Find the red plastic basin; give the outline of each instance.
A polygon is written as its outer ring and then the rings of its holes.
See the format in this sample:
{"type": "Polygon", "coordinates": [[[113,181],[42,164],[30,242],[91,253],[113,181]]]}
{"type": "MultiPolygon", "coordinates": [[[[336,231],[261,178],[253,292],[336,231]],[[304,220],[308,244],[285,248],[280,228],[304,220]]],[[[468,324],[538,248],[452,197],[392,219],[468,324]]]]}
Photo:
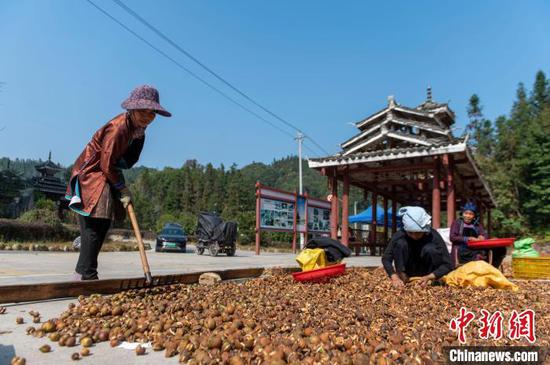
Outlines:
{"type": "Polygon", "coordinates": [[[470,248],[481,249],[486,249],[498,247],[505,247],[513,245],[513,244],[516,239],[517,238],[493,238],[495,239],[490,239],[479,241],[468,241],[466,245],[470,248]]]}
{"type": "Polygon", "coordinates": [[[303,272],[292,273],[293,277],[296,281],[302,282],[307,281],[323,281],[331,277],[340,275],[344,273],[346,267],[346,263],[338,264],[303,272]]]}

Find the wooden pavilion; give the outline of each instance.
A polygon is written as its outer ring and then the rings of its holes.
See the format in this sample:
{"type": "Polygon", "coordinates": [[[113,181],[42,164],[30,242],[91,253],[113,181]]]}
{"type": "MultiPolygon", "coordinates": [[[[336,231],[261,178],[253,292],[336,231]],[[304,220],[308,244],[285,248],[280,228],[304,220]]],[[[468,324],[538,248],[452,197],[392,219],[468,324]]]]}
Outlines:
{"type": "Polygon", "coordinates": [[[43,194],[46,198],[55,202],[58,207],[58,214],[61,218],[63,209],[68,209],[68,201],[64,198],[66,189],[66,184],[59,178],[55,175],[63,171],[63,167],[51,161],[51,151],[46,162],[36,165],[35,168],[40,174],[40,176],[36,176],[32,178],[32,184],[34,191],[43,194]]]}
{"type": "MultiPolygon", "coordinates": [[[[316,169],[327,178],[332,197],[331,237],[337,239],[340,214],[342,218],[341,224],[342,242],[348,246],[349,226],[349,195],[350,185],[363,189],[365,201],[370,196],[373,209],[372,234],[371,239],[375,244],[380,241],[385,245],[388,237],[388,208],[391,204],[393,212],[397,212],[398,206],[420,205],[432,213],[432,228],[441,228],[442,211],[446,211],[447,227],[453,222],[456,216],[457,206],[468,200],[477,201],[482,218],[486,218],[489,232],[491,228],[491,208],[495,207],[495,200],[474,159],[466,137],[458,139],[452,135],[452,126],[455,120],[455,115],[448,105],[434,102],[429,87],[426,101],[414,108],[401,105],[390,95],[387,107],[354,124],[360,130],[356,135],[341,144],[342,151],[332,156],[310,159],[308,167],[316,169]],[[384,229],[383,240],[377,233],[377,209],[380,198],[384,212],[384,229]],[[342,183],[341,214],[339,210],[338,182],[342,183]]],[[[395,213],[391,225],[392,233],[396,231],[395,213]]]]}

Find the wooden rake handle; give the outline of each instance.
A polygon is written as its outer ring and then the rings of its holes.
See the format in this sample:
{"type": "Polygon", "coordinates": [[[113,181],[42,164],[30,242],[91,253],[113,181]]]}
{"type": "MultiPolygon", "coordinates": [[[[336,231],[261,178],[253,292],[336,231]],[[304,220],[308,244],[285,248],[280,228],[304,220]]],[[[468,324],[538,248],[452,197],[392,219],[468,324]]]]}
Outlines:
{"type": "Polygon", "coordinates": [[[152,284],[153,281],[149,265],[145,251],[145,249],[141,234],[136,217],[133,205],[132,203],[129,203],[127,207],[128,214],[130,218],[135,235],[138,242],[138,246],[140,253],[141,261],[145,277],[147,284],[152,284]]]}

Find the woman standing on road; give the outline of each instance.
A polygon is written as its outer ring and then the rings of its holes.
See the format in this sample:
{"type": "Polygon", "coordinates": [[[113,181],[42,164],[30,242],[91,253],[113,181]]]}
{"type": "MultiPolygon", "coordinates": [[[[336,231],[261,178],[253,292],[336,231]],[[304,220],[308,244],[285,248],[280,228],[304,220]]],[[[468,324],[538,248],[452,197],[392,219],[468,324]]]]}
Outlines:
{"type": "Polygon", "coordinates": [[[124,217],[124,210],[131,201],[131,194],[125,183],[122,169],[131,168],[139,159],[145,139],[145,129],[155,118],[157,113],[168,118],[172,115],[159,104],[159,92],[151,86],[146,85],[135,88],[121,106],[128,111],[117,116],[98,130],[74,163],[66,195],[71,209],[79,214],[81,241],[79,258],[75,270],[75,280],[98,280],[97,259],[113,216],[124,217]]]}

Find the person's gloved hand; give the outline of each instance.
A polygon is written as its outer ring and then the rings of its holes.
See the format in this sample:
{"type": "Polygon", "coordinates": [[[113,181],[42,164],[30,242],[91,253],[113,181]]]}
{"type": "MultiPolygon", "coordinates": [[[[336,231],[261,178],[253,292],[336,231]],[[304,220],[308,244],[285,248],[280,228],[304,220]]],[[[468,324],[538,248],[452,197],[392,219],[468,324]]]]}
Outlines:
{"type": "Polygon", "coordinates": [[[132,200],[132,196],[130,190],[126,187],[124,187],[124,188],[120,190],[120,197],[119,199],[120,201],[123,205],[125,209],[126,209],[131,202],[132,200]]]}

